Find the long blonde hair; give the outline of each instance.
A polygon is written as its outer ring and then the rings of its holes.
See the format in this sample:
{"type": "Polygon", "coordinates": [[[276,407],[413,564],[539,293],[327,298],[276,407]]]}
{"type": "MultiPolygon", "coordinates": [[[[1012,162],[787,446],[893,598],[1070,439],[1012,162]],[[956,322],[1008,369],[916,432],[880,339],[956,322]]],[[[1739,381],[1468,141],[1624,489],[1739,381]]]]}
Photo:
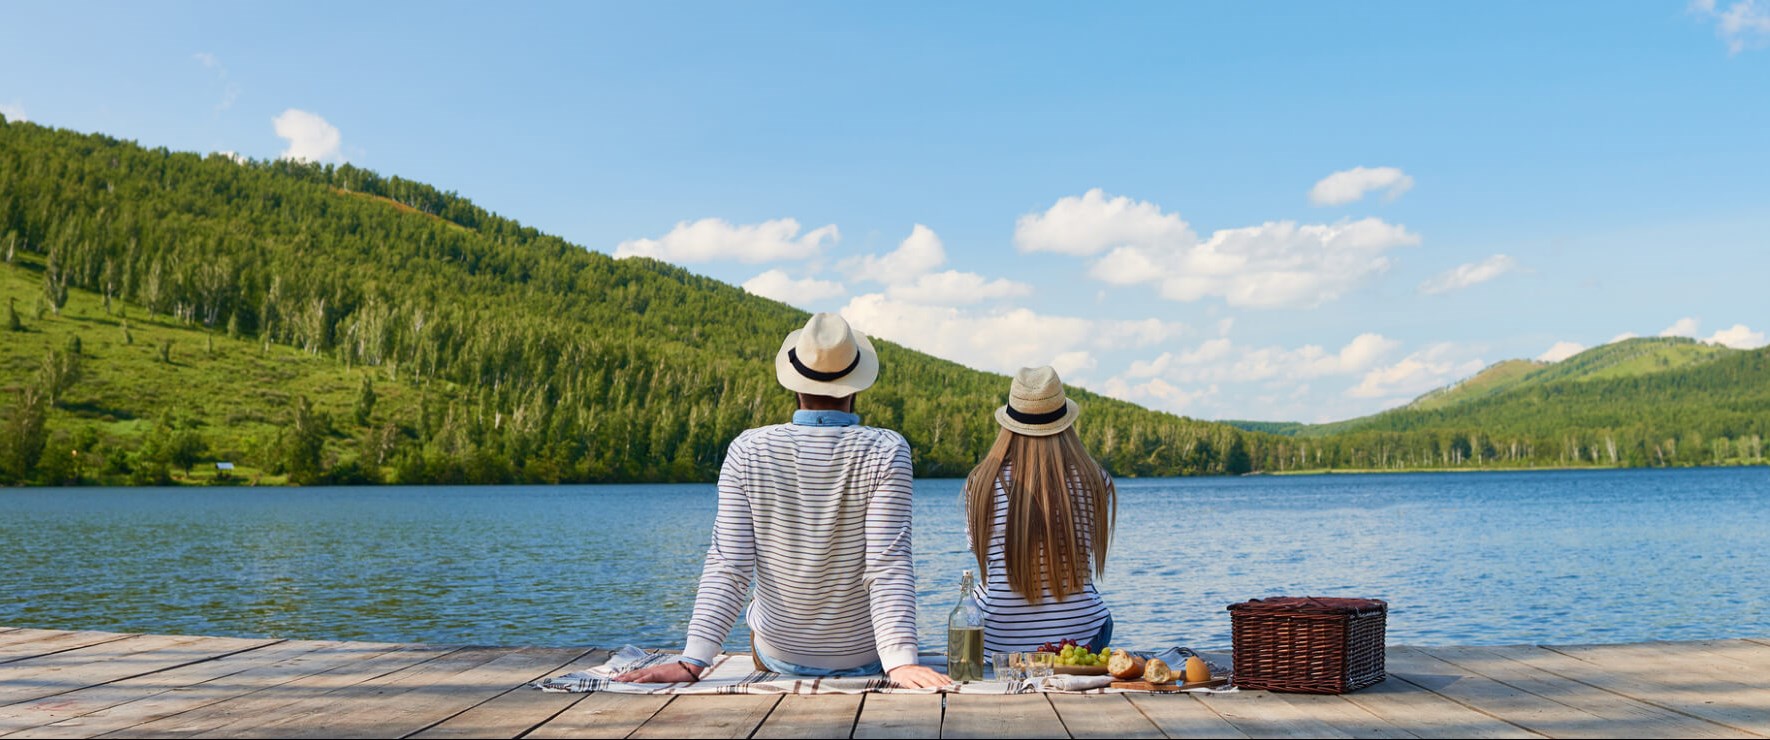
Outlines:
{"type": "Polygon", "coordinates": [[[1036,604],[1046,588],[1057,601],[1084,590],[1090,574],[1103,575],[1107,551],[1116,516],[1116,488],[1070,427],[1052,436],[1025,436],[1004,428],[983,461],[971,471],[966,480],[967,523],[980,572],[987,573],[987,553],[994,523],[995,487],[1000,484],[1007,493],[1005,540],[1006,579],[1012,590],[1036,604]]]}

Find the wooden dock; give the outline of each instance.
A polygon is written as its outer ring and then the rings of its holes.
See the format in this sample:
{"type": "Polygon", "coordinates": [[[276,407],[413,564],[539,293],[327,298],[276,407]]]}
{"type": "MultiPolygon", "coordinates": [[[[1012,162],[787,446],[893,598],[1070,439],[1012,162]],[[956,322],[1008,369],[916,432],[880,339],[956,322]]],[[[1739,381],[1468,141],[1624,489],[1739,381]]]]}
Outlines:
{"type": "Polygon", "coordinates": [[[607,652],[588,648],[500,648],[179,636],[0,628],[0,738],[373,737],[575,737],[1136,738],[1245,737],[1255,738],[1770,737],[1770,639],[1585,646],[1389,647],[1387,682],[1343,697],[1251,692],[1221,695],[1073,695],[657,696],[543,693],[526,687],[533,680],[599,664],[607,652]]]}

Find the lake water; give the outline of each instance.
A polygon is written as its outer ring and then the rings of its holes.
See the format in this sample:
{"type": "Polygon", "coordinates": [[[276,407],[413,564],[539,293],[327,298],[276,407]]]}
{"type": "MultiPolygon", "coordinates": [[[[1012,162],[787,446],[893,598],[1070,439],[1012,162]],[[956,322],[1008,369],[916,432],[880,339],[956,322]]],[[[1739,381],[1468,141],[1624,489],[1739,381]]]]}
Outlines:
{"type": "MultiPolygon", "coordinates": [[[[0,489],[0,625],[161,633],[453,643],[680,647],[716,505],[712,485],[266,489],[0,489]]],[[[1228,603],[1272,595],[1364,596],[1389,601],[1389,642],[1421,645],[1612,642],[1770,635],[1770,468],[1120,480],[1119,530],[1101,591],[1116,614],[1116,644],[1132,647],[1229,645],[1228,603]]],[[[917,481],[915,535],[924,649],[940,649],[966,554],[956,479],[917,481]]],[[[740,626],[728,644],[744,648],[748,635],[740,626]]]]}

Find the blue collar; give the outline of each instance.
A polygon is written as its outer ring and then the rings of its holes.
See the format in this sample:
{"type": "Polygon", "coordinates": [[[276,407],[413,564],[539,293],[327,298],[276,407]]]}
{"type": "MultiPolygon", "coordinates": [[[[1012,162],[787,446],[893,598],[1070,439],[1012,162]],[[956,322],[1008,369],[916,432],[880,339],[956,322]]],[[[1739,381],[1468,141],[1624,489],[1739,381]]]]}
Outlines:
{"type": "Polygon", "coordinates": [[[859,425],[860,417],[856,414],[832,410],[807,410],[801,409],[794,412],[792,420],[792,424],[804,426],[835,427],[859,425]]]}

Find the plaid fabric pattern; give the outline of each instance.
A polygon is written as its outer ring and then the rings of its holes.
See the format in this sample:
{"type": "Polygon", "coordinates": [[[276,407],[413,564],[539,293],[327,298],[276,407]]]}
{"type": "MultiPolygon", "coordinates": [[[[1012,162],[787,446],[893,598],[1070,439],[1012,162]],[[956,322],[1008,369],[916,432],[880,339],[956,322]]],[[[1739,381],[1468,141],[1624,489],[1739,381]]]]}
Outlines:
{"type": "MultiPolygon", "coordinates": [[[[624,672],[679,660],[674,653],[650,653],[629,644],[614,653],[602,666],[546,679],[532,685],[541,691],[583,693],[603,691],[638,694],[762,694],[963,693],[967,694],[1068,693],[1141,693],[1109,688],[1110,677],[1058,675],[1032,682],[978,681],[935,689],[897,689],[887,677],[818,678],[757,671],[749,654],[720,654],[695,682],[641,684],[615,681],[611,678],[624,672]]],[[[944,655],[922,655],[920,664],[945,671],[944,655]]],[[[1178,655],[1181,662],[1193,651],[1178,647],[1157,655],[1164,658],[1178,655]]],[[[1234,692],[1234,688],[1190,690],[1214,693],[1234,692]]],[[[1228,670],[1212,662],[1213,674],[1222,675],[1228,670]]]]}

